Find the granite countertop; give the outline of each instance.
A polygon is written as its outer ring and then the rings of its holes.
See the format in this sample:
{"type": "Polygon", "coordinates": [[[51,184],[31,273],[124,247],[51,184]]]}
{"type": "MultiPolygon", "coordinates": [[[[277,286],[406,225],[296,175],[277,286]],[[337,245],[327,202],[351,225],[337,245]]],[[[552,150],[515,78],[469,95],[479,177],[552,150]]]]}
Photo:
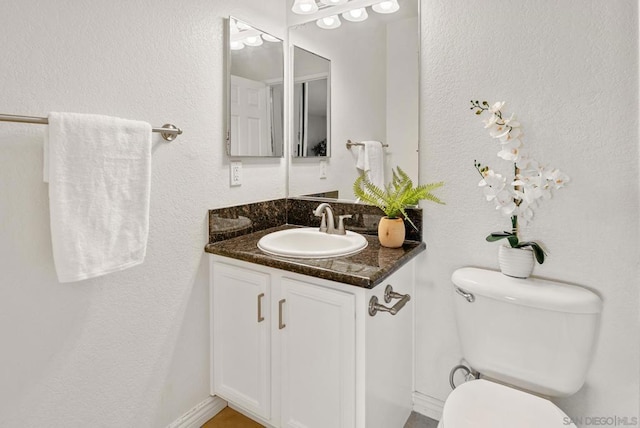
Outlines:
{"type": "Polygon", "coordinates": [[[368,242],[368,246],[361,252],[351,256],[325,259],[301,259],[280,257],[267,254],[257,248],[257,243],[260,238],[272,232],[303,226],[283,225],[255,232],[237,237],[207,244],[205,248],[206,252],[293,272],[365,288],[373,288],[413,258],[426,249],[425,243],[416,241],[405,241],[402,248],[394,249],[382,247],[379,242],[377,236],[364,235],[368,242]]]}

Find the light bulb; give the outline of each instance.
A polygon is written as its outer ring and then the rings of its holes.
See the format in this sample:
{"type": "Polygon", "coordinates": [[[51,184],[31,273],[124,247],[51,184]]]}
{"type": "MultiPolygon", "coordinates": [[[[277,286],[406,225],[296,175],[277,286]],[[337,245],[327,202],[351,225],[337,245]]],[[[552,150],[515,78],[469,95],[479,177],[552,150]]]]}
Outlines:
{"type": "Polygon", "coordinates": [[[330,6],[339,5],[347,3],[348,0],[320,0],[321,3],[330,6]]]}
{"type": "Polygon", "coordinates": [[[385,14],[393,13],[399,10],[399,5],[397,0],[385,0],[371,7],[375,12],[385,14]]]}
{"type": "Polygon", "coordinates": [[[251,35],[246,37],[243,41],[245,45],[250,46],[259,46],[263,44],[263,41],[259,34],[255,34],[257,35],[251,35]]]}
{"type": "Polygon", "coordinates": [[[245,23],[241,21],[236,21],[237,28],[242,31],[245,31],[253,29],[250,25],[245,23]]]}
{"type": "Polygon", "coordinates": [[[292,7],[292,11],[297,14],[310,14],[314,13],[318,11],[318,7],[314,0],[295,0],[292,7]]]}
{"type": "Polygon", "coordinates": [[[368,15],[365,8],[361,8],[357,9],[354,9],[349,11],[342,14],[343,18],[349,21],[354,22],[360,22],[366,20],[368,17],[368,15]]]}
{"type": "Polygon", "coordinates": [[[231,41],[230,44],[230,49],[233,50],[240,50],[244,48],[245,47],[244,43],[243,43],[239,41],[231,41]]]}
{"type": "Polygon", "coordinates": [[[334,29],[340,27],[341,23],[340,19],[337,15],[333,15],[331,16],[319,19],[316,22],[319,27],[325,29],[334,29]]]}

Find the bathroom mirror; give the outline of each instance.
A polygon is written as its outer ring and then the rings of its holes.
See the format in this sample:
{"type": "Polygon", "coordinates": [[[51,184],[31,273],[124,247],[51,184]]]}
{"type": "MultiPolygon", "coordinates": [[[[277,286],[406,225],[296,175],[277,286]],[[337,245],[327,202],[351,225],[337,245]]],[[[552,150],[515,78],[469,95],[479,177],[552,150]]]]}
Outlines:
{"type": "MultiPolygon", "coordinates": [[[[418,0],[398,0],[398,10],[393,13],[378,13],[372,9],[379,1],[355,0],[341,5],[322,8],[314,15],[301,15],[289,14],[289,43],[296,49],[303,49],[331,62],[329,86],[330,97],[328,146],[331,158],[292,158],[289,163],[288,197],[327,193],[337,189],[339,199],[348,200],[356,199],[351,188],[361,171],[356,168],[362,145],[347,146],[347,142],[379,141],[385,145],[383,166],[386,183],[390,181],[392,168],[399,166],[410,175],[414,182],[418,183],[419,113],[419,83],[420,25],[418,0]],[[355,6],[364,11],[365,19],[358,22],[347,20],[344,16],[355,6]],[[321,28],[317,21],[332,16],[340,20],[339,27],[331,29],[321,28]]],[[[290,147],[297,148],[295,132],[290,132],[290,147]]],[[[289,116],[295,116],[291,107],[289,116]]]]}
{"type": "Polygon", "coordinates": [[[283,41],[231,16],[228,21],[227,48],[228,87],[227,134],[227,154],[231,156],[262,157],[282,157],[284,145],[284,64],[283,41]]]}
{"type": "Polygon", "coordinates": [[[330,76],[331,64],[329,60],[299,47],[295,46],[293,50],[293,58],[294,62],[293,69],[294,80],[293,101],[293,139],[292,156],[297,157],[330,157],[330,76]]]}

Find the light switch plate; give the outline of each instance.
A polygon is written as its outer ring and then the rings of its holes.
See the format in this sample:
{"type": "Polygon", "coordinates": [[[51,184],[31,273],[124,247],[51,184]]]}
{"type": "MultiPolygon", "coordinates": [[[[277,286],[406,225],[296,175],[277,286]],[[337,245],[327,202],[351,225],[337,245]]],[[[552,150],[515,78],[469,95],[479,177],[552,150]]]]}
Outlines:
{"type": "Polygon", "coordinates": [[[239,161],[231,161],[230,164],[230,186],[240,186],[242,183],[242,163],[239,161]]]}
{"type": "Polygon", "coordinates": [[[327,177],[327,161],[325,160],[321,160],[320,163],[320,179],[326,179],[327,177]]]}

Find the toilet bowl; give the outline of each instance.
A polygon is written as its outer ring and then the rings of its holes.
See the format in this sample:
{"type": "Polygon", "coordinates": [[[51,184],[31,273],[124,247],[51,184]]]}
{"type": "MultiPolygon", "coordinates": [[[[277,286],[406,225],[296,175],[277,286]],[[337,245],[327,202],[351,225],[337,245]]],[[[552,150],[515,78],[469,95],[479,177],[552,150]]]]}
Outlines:
{"type": "Polygon", "coordinates": [[[444,405],[440,428],[548,428],[575,427],[568,416],[545,397],[567,397],[578,391],[584,383],[594,349],[602,306],[602,301],[596,294],[582,287],[548,280],[511,278],[495,271],[468,267],[456,270],[452,275],[455,316],[463,357],[473,371],[480,373],[481,379],[465,382],[452,391],[444,405]]]}
{"type": "Polygon", "coordinates": [[[479,379],[464,383],[451,392],[444,406],[443,415],[437,428],[568,428],[576,428],[570,418],[549,400],[506,386],[490,381],[479,379]]]}

